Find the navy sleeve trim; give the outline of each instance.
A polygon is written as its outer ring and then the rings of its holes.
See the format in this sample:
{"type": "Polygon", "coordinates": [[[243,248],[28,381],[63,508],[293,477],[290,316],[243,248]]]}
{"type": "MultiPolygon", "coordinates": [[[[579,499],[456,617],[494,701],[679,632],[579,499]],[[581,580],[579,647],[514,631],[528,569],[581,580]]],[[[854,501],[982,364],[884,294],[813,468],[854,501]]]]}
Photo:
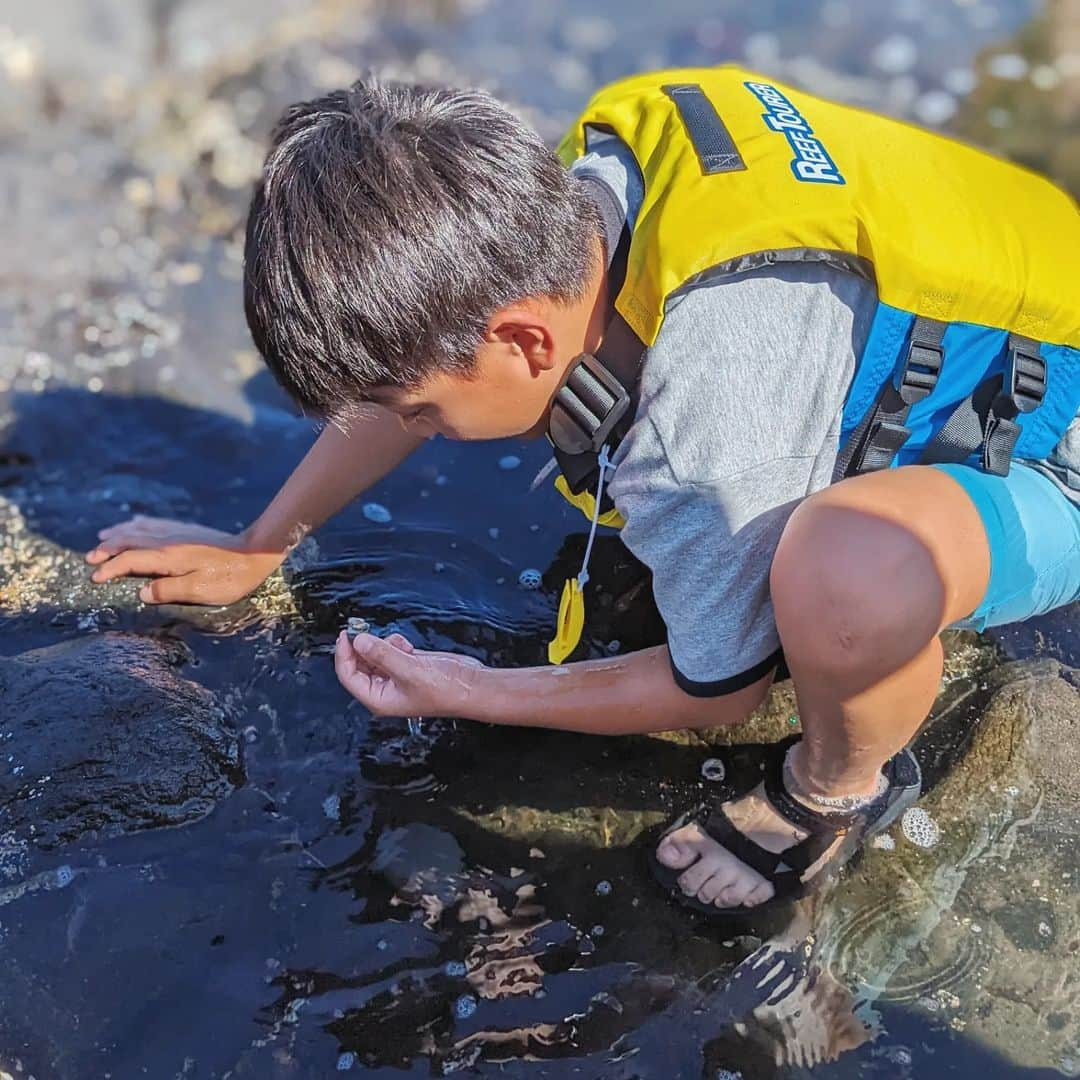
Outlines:
{"type": "Polygon", "coordinates": [[[705,682],[691,680],[679,671],[672,658],[671,666],[675,683],[688,695],[699,698],[706,698],[722,696],[738,691],[758,681],[773,669],[782,667],[786,670],[782,649],[778,649],[762,661],[739,674],[720,680],[705,682]]]}

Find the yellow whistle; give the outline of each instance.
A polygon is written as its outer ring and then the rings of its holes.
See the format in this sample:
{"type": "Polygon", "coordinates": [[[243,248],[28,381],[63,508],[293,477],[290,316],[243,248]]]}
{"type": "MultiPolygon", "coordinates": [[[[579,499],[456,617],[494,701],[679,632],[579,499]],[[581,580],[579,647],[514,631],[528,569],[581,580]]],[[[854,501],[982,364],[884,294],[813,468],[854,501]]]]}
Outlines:
{"type": "Polygon", "coordinates": [[[549,662],[555,665],[562,664],[578,645],[583,633],[585,613],[583,590],[576,577],[569,579],[565,582],[560,602],[555,635],[548,645],[548,654],[549,662]]]}

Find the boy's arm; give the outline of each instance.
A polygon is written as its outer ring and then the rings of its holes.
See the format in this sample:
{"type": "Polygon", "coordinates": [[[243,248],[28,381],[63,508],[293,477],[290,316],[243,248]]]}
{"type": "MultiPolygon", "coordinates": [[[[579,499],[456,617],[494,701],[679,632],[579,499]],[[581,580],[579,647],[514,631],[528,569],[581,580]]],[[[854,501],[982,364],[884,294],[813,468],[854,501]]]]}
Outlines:
{"type": "Polygon", "coordinates": [[[264,512],[241,534],[232,534],[175,521],[139,517],[101,532],[101,544],[87,555],[87,561],[96,566],[92,579],[98,583],[129,575],[155,577],[139,593],[144,601],[154,603],[228,604],[250,593],[283,562],[288,552],[309,533],[402,462],[424,439],[404,430],[397,416],[373,404],[350,420],[344,430],[332,424],[327,426],[264,512]]]}
{"type": "Polygon", "coordinates": [[[595,734],[620,735],[738,723],[764,699],[772,682],[772,672],[750,685],[723,696],[699,699],[686,693],[675,683],[666,646],[659,646],[612,659],[594,660],[557,667],[493,669],[455,654],[415,650],[400,634],[384,640],[364,634],[351,641],[342,633],[335,649],[335,666],[340,681],[351,694],[376,715],[448,715],[506,725],[547,727],[595,734]]]}

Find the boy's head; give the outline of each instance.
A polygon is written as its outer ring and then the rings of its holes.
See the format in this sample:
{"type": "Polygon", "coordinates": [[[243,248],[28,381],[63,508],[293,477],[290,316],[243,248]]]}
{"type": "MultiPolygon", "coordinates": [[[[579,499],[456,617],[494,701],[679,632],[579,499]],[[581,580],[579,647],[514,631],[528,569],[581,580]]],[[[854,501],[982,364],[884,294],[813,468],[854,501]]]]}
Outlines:
{"type": "Polygon", "coordinates": [[[278,125],[248,217],[245,257],[245,312],[255,343],[282,386],[307,410],[331,418],[348,413],[365,400],[387,405],[419,430],[462,438],[488,438],[542,431],[550,402],[569,363],[596,333],[598,284],[603,276],[600,218],[587,193],[531,130],[486,93],[370,81],[288,108],[278,125]]]}

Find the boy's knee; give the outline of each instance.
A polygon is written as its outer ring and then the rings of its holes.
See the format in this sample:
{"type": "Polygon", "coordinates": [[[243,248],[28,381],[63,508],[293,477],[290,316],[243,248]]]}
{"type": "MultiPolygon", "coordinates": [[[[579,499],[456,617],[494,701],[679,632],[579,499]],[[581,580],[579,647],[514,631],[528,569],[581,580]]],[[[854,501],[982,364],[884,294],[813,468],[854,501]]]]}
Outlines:
{"type": "Polygon", "coordinates": [[[945,607],[943,582],[932,555],[914,533],[895,521],[831,496],[829,489],[807,499],[792,515],[778,545],[770,574],[770,589],[780,635],[787,657],[837,675],[882,665],[902,652],[908,657],[915,655],[938,633],[945,607]]]}

